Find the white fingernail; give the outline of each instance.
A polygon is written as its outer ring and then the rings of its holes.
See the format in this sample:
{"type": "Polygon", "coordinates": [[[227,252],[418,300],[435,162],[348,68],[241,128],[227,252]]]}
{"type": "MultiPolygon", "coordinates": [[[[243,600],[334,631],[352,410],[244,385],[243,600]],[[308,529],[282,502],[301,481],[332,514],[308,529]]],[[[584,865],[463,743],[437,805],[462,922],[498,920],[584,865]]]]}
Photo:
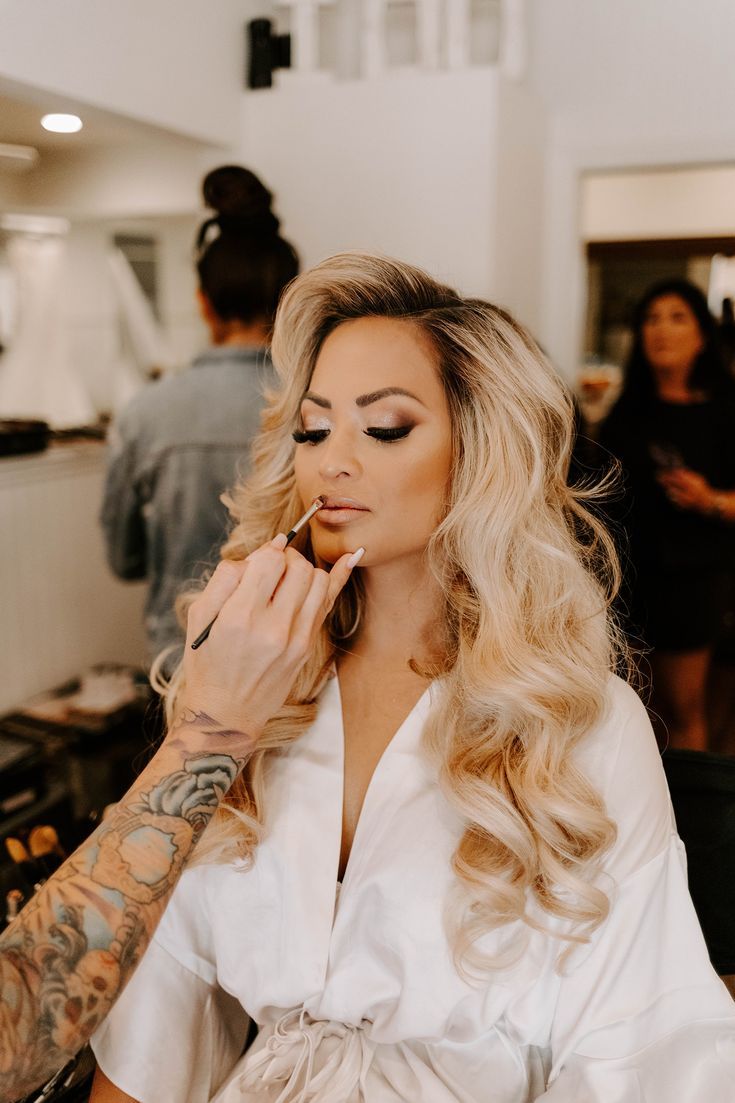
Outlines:
{"type": "Polygon", "coordinates": [[[279,550],[281,550],[285,548],[287,544],[287,537],[285,533],[280,533],[275,537],[271,540],[271,546],[279,550]]]}
{"type": "Polygon", "coordinates": [[[347,566],[351,569],[360,561],[363,556],[365,552],[365,547],[360,547],[351,555],[347,561],[347,566]]]}

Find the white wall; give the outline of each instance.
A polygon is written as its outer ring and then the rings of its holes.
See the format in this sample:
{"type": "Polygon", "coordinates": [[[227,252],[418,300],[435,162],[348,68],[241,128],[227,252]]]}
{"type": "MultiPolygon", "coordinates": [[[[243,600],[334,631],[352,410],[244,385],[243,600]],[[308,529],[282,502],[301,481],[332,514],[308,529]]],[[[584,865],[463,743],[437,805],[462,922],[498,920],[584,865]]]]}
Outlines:
{"type": "Polygon", "coordinates": [[[580,230],[585,241],[718,236],[735,236],[735,166],[711,166],[705,168],[589,174],[582,179],[580,230]]]}
{"type": "Polygon", "coordinates": [[[735,133],[730,105],[735,103],[735,68],[732,45],[735,40],[735,5],[729,0],[712,0],[696,5],[687,0],[563,0],[531,0],[531,71],[536,89],[546,105],[552,121],[548,140],[544,263],[544,297],[540,337],[558,365],[572,376],[581,356],[585,295],[584,257],[581,242],[580,180],[584,171],[735,162],[735,133]]]}
{"type": "Polygon", "coordinates": [[[609,148],[614,159],[619,146],[651,154],[650,164],[661,163],[661,149],[672,151],[675,160],[689,161],[708,144],[723,143],[732,149],[734,137],[731,106],[735,100],[735,70],[732,45],[735,40],[735,7],[730,0],[643,0],[530,0],[533,82],[555,116],[565,119],[574,138],[609,148]]]}
{"type": "Polygon", "coordinates": [[[0,469],[0,602],[6,639],[0,669],[0,712],[8,711],[29,697],[66,681],[94,663],[107,661],[146,665],[147,653],[142,621],[145,586],[140,583],[125,584],[115,579],[107,569],[98,519],[104,474],[104,447],[100,444],[62,446],[42,455],[3,460],[0,469]]]}
{"type": "Polygon", "coordinates": [[[541,320],[546,120],[542,105],[533,91],[486,68],[453,73],[404,71],[373,79],[338,82],[326,75],[279,74],[275,89],[244,95],[242,159],[260,173],[275,192],[284,232],[292,238],[306,267],[331,253],[354,248],[389,253],[423,266],[467,294],[475,294],[501,302],[537,333],[541,320]]]}
{"type": "Polygon", "coordinates": [[[0,77],[119,112],[206,141],[227,143],[236,136],[239,93],[243,86],[245,4],[240,0],[128,0],[121,4],[94,0],[4,0],[0,8],[0,77]]]}
{"type": "Polygon", "coordinates": [[[280,74],[277,88],[243,95],[241,160],[260,174],[275,193],[284,231],[297,248],[305,266],[336,252],[353,248],[390,253],[425,267],[469,293],[488,295],[493,293],[494,274],[498,77],[491,69],[453,73],[396,73],[374,80],[338,82],[325,75],[280,74]]]}
{"type": "Polygon", "coordinates": [[[143,144],[111,149],[101,147],[68,152],[60,150],[45,152],[37,167],[22,176],[22,183],[15,191],[16,207],[20,205],[25,210],[39,209],[63,214],[71,218],[98,218],[143,217],[195,212],[201,209],[200,186],[203,173],[214,163],[221,163],[224,153],[170,139],[155,145],[143,144]]]}
{"type": "Polygon", "coordinates": [[[499,304],[505,306],[539,338],[542,320],[543,272],[541,251],[544,243],[544,204],[546,161],[546,116],[540,100],[527,85],[501,78],[498,115],[499,128],[495,167],[497,174],[496,230],[495,239],[493,297],[499,304]]]}

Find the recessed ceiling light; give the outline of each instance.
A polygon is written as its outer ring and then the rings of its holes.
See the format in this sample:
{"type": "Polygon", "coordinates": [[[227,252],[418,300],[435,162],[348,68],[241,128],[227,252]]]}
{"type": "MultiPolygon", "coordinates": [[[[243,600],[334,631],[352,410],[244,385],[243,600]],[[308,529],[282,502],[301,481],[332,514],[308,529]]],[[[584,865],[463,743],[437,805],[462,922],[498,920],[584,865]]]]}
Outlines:
{"type": "Polygon", "coordinates": [[[59,133],[75,133],[82,129],[83,124],[81,119],[77,115],[71,114],[62,114],[57,113],[44,115],[41,120],[41,124],[46,130],[59,133]]]}

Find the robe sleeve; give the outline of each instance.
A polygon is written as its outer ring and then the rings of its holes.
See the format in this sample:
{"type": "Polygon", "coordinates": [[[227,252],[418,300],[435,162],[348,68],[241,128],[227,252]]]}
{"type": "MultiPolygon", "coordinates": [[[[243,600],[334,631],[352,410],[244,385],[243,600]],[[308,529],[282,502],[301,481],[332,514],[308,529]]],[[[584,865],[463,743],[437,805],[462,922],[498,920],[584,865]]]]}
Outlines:
{"type": "Polygon", "coordinates": [[[115,1085],[141,1103],[207,1103],[242,1054],[250,1020],[239,1002],[218,985],[212,944],[202,896],[206,870],[196,868],[183,874],[155,935],[126,988],[90,1042],[100,1068],[115,1085]]]}
{"type": "Polygon", "coordinates": [[[546,1092],[537,1098],[545,1103],[710,1103],[731,1103],[735,1098],[735,1007],[725,986],[714,973],[688,890],[684,847],[676,832],[660,759],[642,705],[628,697],[628,715],[618,744],[616,764],[606,796],[609,812],[618,824],[618,840],[606,870],[611,911],[591,942],[563,972],[551,1033],[552,1067],[546,1092]]]}

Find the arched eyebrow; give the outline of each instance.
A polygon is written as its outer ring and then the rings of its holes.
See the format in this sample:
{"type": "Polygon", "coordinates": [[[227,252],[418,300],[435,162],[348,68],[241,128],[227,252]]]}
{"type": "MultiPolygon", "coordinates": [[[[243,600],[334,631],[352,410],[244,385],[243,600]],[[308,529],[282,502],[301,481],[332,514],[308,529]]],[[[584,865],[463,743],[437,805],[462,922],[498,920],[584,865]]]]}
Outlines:
{"type": "MultiPolygon", "coordinates": [[[[360,408],[364,408],[386,397],[395,396],[403,396],[408,397],[423,405],[425,404],[413,393],[400,387],[387,387],[356,397],[355,404],[360,408]]],[[[322,408],[331,409],[331,401],[311,391],[307,391],[302,397],[302,401],[308,400],[322,408]]]]}

